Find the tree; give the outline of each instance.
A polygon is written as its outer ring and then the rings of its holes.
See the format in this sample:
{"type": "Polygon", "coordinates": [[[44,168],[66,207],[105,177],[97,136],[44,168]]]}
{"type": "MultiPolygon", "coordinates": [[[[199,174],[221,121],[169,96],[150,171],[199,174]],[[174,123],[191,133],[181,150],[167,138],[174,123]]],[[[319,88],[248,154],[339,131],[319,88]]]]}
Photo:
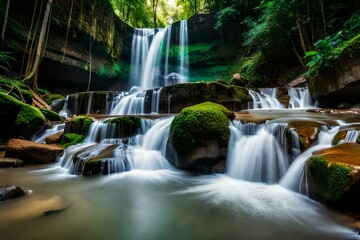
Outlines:
{"type": "Polygon", "coordinates": [[[1,43],[2,47],[4,45],[4,41],[5,33],[7,22],[9,12],[9,8],[11,0],[8,0],[7,2],[5,16],[4,15],[4,20],[1,36],[1,43]]]}
{"type": "Polygon", "coordinates": [[[43,55],[44,47],[45,40],[48,28],[51,5],[53,1],[54,0],[48,0],[47,3],[43,19],[42,26],[40,32],[39,39],[37,47],[35,61],[29,74],[24,79],[29,85],[32,89],[37,89],[37,75],[42,56],[43,55]]]}
{"type": "Polygon", "coordinates": [[[151,6],[153,17],[153,26],[156,30],[157,26],[158,28],[157,23],[157,18],[158,4],[158,0],[151,0],[151,6]]]}

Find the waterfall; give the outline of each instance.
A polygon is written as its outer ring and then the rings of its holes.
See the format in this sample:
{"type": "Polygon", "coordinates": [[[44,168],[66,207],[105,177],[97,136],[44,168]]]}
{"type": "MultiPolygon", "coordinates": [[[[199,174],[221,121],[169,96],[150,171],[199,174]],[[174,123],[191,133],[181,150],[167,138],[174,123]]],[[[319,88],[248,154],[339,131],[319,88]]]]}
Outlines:
{"type": "MultiPolygon", "coordinates": [[[[155,88],[160,88],[153,90],[151,98],[151,106],[150,113],[159,113],[159,102],[161,90],[161,87],[168,85],[187,82],[189,61],[188,58],[188,43],[187,20],[183,20],[179,22],[180,27],[174,35],[179,35],[178,48],[178,52],[176,62],[176,66],[170,65],[170,55],[174,55],[173,50],[171,54],[170,48],[175,44],[172,38],[172,24],[164,29],[157,29],[157,31],[151,31],[148,29],[135,29],[132,44],[132,54],[131,58],[132,63],[130,77],[132,82],[139,85],[139,89],[144,90],[155,88]]],[[[113,109],[111,114],[144,114],[145,106],[144,108],[146,93],[141,91],[132,94],[122,99],[113,109]]]]}
{"type": "Polygon", "coordinates": [[[188,74],[188,60],[189,62],[188,53],[188,37],[187,24],[187,20],[181,20],[180,25],[180,39],[179,44],[180,52],[179,56],[180,58],[180,62],[178,72],[180,76],[180,83],[187,82],[188,74]]]}
{"type": "Polygon", "coordinates": [[[308,88],[288,88],[288,94],[290,97],[289,104],[289,108],[298,108],[302,109],[314,106],[314,104],[308,88]]]}
{"type": "Polygon", "coordinates": [[[280,185],[291,190],[306,194],[307,194],[307,185],[305,181],[304,167],[307,159],[311,156],[313,152],[327,147],[331,147],[331,142],[334,137],[338,131],[340,127],[335,127],[327,131],[323,131],[319,132],[318,143],[308,149],[296,158],[286,173],[280,181],[280,185]]]}
{"type": "Polygon", "coordinates": [[[253,90],[249,90],[249,93],[252,98],[253,102],[253,109],[280,109],[285,107],[278,101],[277,96],[277,88],[263,88],[258,90],[261,92],[257,92],[253,90]]]}
{"type": "Polygon", "coordinates": [[[140,85],[140,81],[142,77],[142,72],[145,67],[145,63],[148,55],[150,43],[154,35],[154,29],[143,29],[135,28],[132,40],[131,58],[130,81],[134,85],[138,86],[140,85]]]}
{"type": "Polygon", "coordinates": [[[289,157],[287,153],[288,146],[286,142],[285,130],[287,125],[279,123],[267,123],[259,127],[252,124],[248,126],[245,126],[249,124],[237,124],[240,128],[231,127],[231,133],[230,150],[228,154],[227,163],[227,173],[230,177],[250,181],[272,183],[276,183],[285,173],[289,165],[289,157]],[[242,132],[245,128],[246,132],[242,132]]]}

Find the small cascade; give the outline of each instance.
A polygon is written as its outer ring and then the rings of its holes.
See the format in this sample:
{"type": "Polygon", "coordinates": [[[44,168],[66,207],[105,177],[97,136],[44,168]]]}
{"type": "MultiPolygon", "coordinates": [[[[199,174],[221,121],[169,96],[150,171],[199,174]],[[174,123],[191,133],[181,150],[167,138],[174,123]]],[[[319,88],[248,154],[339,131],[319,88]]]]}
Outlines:
{"type": "Polygon", "coordinates": [[[128,171],[135,169],[152,170],[163,169],[167,169],[171,168],[170,163],[165,159],[164,154],[167,141],[169,134],[170,125],[173,118],[166,118],[159,120],[142,120],[141,125],[141,131],[137,134],[131,134],[131,137],[123,137],[124,133],[120,131],[121,127],[114,123],[105,123],[102,121],[95,121],[90,127],[88,135],[83,144],[76,145],[68,148],[59,162],[60,166],[69,169],[69,173],[74,174],[92,175],[93,174],[107,174],[128,171]],[[101,170],[92,168],[88,162],[97,162],[100,157],[101,170]]]}
{"type": "MultiPolygon", "coordinates": [[[[305,182],[305,178],[304,167],[307,159],[311,156],[313,152],[331,146],[332,140],[338,131],[340,127],[335,127],[327,131],[323,131],[319,132],[318,143],[308,149],[296,158],[286,173],[280,181],[280,185],[288,189],[305,194],[307,194],[307,183],[305,182]]],[[[326,130],[325,128],[321,130],[326,130]]]]}
{"type": "Polygon", "coordinates": [[[64,130],[65,126],[65,124],[58,124],[49,129],[47,129],[44,131],[38,133],[34,135],[31,139],[31,141],[37,142],[40,143],[45,143],[45,140],[47,137],[60,132],[64,130]]]}
{"type": "Polygon", "coordinates": [[[234,127],[230,129],[232,134],[231,141],[236,141],[235,143],[231,142],[229,145],[234,147],[228,152],[227,165],[228,163],[227,173],[230,177],[250,181],[272,183],[276,183],[285,173],[289,165],[288,147],[285,134],[286,124],[276,123],[266,123],[268,124],[258,126],[254,125],[244,126],[245,124],[238,124],[242,127],[236,128],[239,132],[238,134],[234,127]],[[240,131],[246,129],[248,130],[244,133],[240,131]]]}
{"type": "Polygon", "coordinates": [[[298,109],[302,109],[315,106],[311,96],[308,88],[288,88],[288,94],[290,97],[289,103],[289,107],[287,108],[292,108],[292,109],[296,108],[298,109]]]}
{"type": "Polygon", "coordinates": [[[355,142],[353,143],[357,142],[357,140],[359,136],[359,131],[357,130],[349,130],[346,135],[344,140],[341,140],[341,142],[355,142]]]}
{"type": "Polygon", "coordinates": [[[277,96],[277,88],[262,88],[258,90],[260,91],[258,92],[257,92],[253,90],[249,90],[249,93],[253,100],[253,109],[281,109],[285,107],[278,101],[277,96]]]}
{"type": "Polygon", "coordinates": [[[141,92],[134,93],[124,97],[119,102],[112,110],[110,114],[113,115],[127,115],[140,114],[144,114],[144,104],[146,92],[141,91],[141,92]]]}

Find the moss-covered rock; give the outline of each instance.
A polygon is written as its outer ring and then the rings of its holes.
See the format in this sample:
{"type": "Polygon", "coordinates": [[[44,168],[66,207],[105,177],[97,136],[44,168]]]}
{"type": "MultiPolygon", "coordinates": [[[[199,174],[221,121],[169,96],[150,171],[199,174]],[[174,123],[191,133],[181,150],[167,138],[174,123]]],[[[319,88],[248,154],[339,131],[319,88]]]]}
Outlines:
{"type": "Polygon", "coordinates": [[[229,117],[233,118],[234,114],[223,106],[222,105],[209,102],[204,103],[185,108],[176,116],[172,122],[170,129],[170,134],[171,144],[177,155],[176,160],[172,159],[174,165],[181,167],[207,171],[211,170],[214,165],[225,157],[226,157],[226,150],[230,136],[230,132],[228,126],[229,117]]]}
{"type": "Polygon", "coordinates": [[[86,136],[80,134],[72,133],[65,133],[67,134],[63,134],[62,140],[60,146],[64,148],[66,148],[70,146],[78,144],[83,142],[86,137],[86,136]]]}
{"type": "Polygon", "coordinates": [[[37,131],[43,127],[45,122],[45,118],[39,109],[24,103],[20,101],[15,98],[4,93],[0,92],[0,117],[2,125],[0,132],[0,137],[4,138],[15,137],[20,137],[27,138],[33,135],[37,131]]]}
{"type": "Polygon", "coordinates": [[[62,121],[62,118],[55,112],[50,110],[40,109],[40,110],[47,120],[48,119],[50,121],[62,121]]]}
{"type": "Polygon", "coordinates": [[[351,208],[360,210],[360,206],[356,203],[360,200],[360,160],[358,157],[360,153],[360,146],[355,143],[344,143],[326,149],[314,152],[312,157],[309,158],[307,162],[307,168],[309,172],[307,176],[308,179],[309,195],[313,198],[321,202],[340,208],[351,208]]]}
{"type": "Polygon", "coordinates": [[[93,117],[83,116],[78,116],[73,119],[73,120],[66,122],[66,127],[65,125],[64,133],[74,133],[86,136],[91,125],[94,121],[94,119],[93,117]]]}

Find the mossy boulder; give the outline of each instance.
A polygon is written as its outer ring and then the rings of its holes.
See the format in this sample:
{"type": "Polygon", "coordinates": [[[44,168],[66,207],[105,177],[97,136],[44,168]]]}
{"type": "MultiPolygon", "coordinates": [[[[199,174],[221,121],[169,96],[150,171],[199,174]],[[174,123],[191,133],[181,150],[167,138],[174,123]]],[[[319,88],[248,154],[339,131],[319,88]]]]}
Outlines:
{"type": "Polygon", "coordinates": [[[314,152],[312,157],[308,158],[307,165],[308,172],[307,176],[309,191],[309,196],[319,201],[333,206],[338,208],[360,210],[360,206],[358,203],[360,200],[360,161],[359,157],[360,151],[360,145],[355,143],[344,143],[332,147],[314,152]]]}
{"type": "Polygon", "coordinates": [[[13,97],[1,92],[0,93],[0,121],[1,123],[0,138],[7,139],[13,137],[19,137],[28,138],[43,127],[45,123],[45,118],[41,111],[38,109],[22,102],[13,97]]]}
{"type": "Polygon", "coordinates": [[[118,117],[110,119],[105,120],[104,123],[113,125],[112,126],[112,131],[115,137],[121,138],[125,138],[130,137],[136,135],[141,125],[141,120],[139,117],[135,117],[131,116],[132,117],[118,117]]]}
{"type": "Polygon", "coordinates": [[[62,121],[62,118],[55,112],[50,110],[40,109],[40,110],[47,120],[48,119],[50,121],[62,121]]]}
{"type": "Polygon", "coordinates": [[[170,143],[167,151],[168,159],[176,166],[184,168],[208,172],[212,171],[214,166],[220,161],[226,159],[227,148],[230,136],[230,132],[228,126],[229,118],[234,119],[234,114],[223,106],[222,105],[210,102],[206,102],[204,103],[185,108],[176,116],[172,122],[170,129],[170,143]],[[174,150],[175,154],[171,154],[172,147],[174,150]]]}

